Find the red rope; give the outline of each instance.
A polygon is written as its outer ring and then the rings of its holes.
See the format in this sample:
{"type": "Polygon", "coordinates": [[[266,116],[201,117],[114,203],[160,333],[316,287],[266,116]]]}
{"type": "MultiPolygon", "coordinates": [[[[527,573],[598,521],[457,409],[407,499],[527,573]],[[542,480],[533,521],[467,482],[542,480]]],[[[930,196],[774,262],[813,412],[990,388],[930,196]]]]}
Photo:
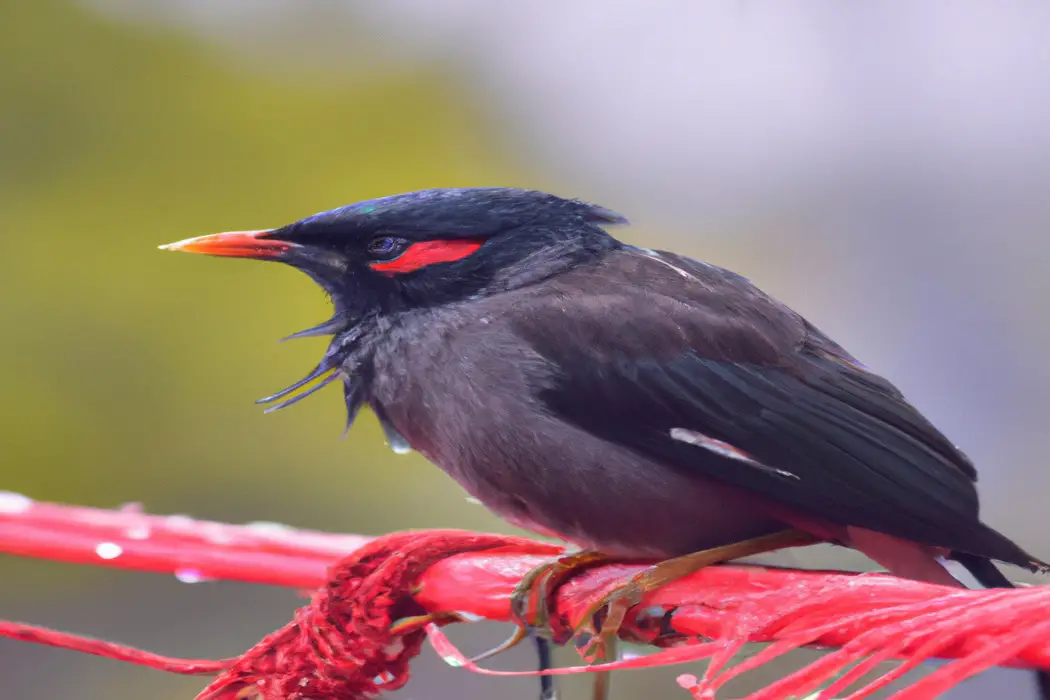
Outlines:
{"type": "Polygon", "coordinates": [[[119,644],[61,632],[35,626],[5,621],[0,621],[0,637],[4,637],[51,646],[68,649],[184,675],[215,674],[230,668],[238,659],[206,660],[195,660],[175,659],[128,647],[119,644]]]}
{"type": "MultiPolygon", "coordinates": [[[[318,589],[291,622],[237,658],[218,661],[170,659],[114,644],[14,623],[0,623],[0,636],[64,647],[178,673],[220,673],[197,700],[300,700],[319,697],[355,700],[404,686],[409,676],[408,662],[417,654],[428,632],[435,647],[451,664],[494,675],[532,675],[536,672],[498,672],[477,668],[456,651],[436,626],[402,625],[390,632],[394,622],[426,613],[460,612],[492,620],[509,619],[509,596],[526,571],[561,551],[559,547],[527,539],[456,531],[403,532],[374,539],[300,531],[269,524],[238,526],[196,521],[182,516],[148,516],[134,509],[107,511],[39,503],[11,494],[0,494],[0,552],[201,578],[218,578],[318,589]]],[[[708,698],[728,680],[798,647],[829,647],[837,650],[750,696],[754,700],[806,695],[839,676],[820,697],[837,697],[883,660],[902,658],[905,662],[848,697],[863,698],[931,657],[957,659],[892,697],[910,700],[933,698],[964,679],[996,665],[1050,668],[1050,588],[968,591],[907,581],[884,575],[794,571],[748,566],[714,566],[651,593],[627,615],[623,636],[662,647],[650,655],[606,664],[553,670],[558,674],[645,667],[711,659],[704,677],[680,676],[679,683],[697,698],[708,698]],[[768,641],[767,648],[736,666],[728,666],[743,644],[768,641]]],[[[640,565],[606,565],[575,577],[556,592],[554,614],[559,625],[574,625],[597,595],[640,570],[640,565]]]]}

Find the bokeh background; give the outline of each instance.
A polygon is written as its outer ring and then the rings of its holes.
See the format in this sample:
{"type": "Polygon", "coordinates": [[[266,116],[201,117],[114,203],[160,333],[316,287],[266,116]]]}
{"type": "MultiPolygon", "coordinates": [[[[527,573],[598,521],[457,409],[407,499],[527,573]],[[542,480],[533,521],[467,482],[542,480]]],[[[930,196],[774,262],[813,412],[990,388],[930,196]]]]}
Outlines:
{"type": "MultiPolygon", "coordinates": [[[[343,410],[335,388],[277,415],[264,415],[251,401],[299,378],[320,355],[323,339],[278,345],[275,339],[327,317],[326,302],[306,277],[275,266],[162,254],[157,244],[213,231],[275,226],[352,201],[425,187],[499,184],[540,188],[600,202],[636,222],[620,235],[648,246],[670,248],[738,270],[790,304],[894,381],[978,463],[986,519],[1038,555],[1048,557],[1046,439],[1050,376],[1047,298],[1050,255],[1050,5],[1040,0],[885,2],[738,0],[687,2],[404,0],[365,2],[306,0],[35,0],[0,2],[0,488],[39,498],[108,507],[139,501],[149,510],[234,521],[274,520],[305,527],[374,534],[400,528],[449,527],[507,530],[419,456],[393,456],[369,414],[341,441],[343,410]]],[[[0,557],[0,615],[123,641],[177,656],[225,656],[239,652],[288,618],[300,601],[290,592],[229,584],[183,584],[172,579],[0,557]]],[[[188,698],[204,683],[56,650],[4,641],[0,643],[0,698],[188,698]]],[[[535,697],[534,681],[484,679],[448,669],[426,652],[402,698],[535,697]]],[[[951,698],[1030,697],[1029,677],[1005,671],[988,674],[952,692],[951,698]]],[[[614,697],[679,697],[671,671],[618,675],[614,697]]],[[[865,566],[836,549],[799,555],[796,563],[865,566]]],[[[499,641],[506,630],[486,627],[458,635],[472,649],[499,641]]],[[[732,687],[731,696],[770,681],[775,667],[732,687]]],[[[567,681],[566,697],[585,697],[583,682],[567,681]]],[[[524,652],[500,661],[509,667],[533,664],[524,652]]]]}

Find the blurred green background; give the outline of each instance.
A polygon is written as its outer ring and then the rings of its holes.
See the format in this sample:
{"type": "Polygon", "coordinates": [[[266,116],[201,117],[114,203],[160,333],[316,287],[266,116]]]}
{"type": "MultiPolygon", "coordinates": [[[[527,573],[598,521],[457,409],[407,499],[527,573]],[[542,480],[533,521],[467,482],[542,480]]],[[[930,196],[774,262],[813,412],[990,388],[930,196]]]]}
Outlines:
{"type": "MultiPolygon", "coordinates": [[[[1040,465],[1044,369],[1021,377],[1008,368],[1037,365],[1046,322],[1029,323],[1031,300],[1047,290],[1032,253],[1048,215],[1036,179],[1015,168],[1043,208],[1010,208],[1009,221],[988,208],[974,237],[935,238],[937,216],[915,215],[913,198],[949,196],[918,182],[900,198],[907,179],[872,166],[853,179],[804,171],[805,194],[792,194],[798,164],[757,157],[757,174],[714,160],[721,134],[708,135],[713,160],[694,159],[695,169],[647,175],[655,150],[599,132],[627,119],[640,138],[674,132],[668,116],[688,112],[631,96],[658,83],[689,85],[694,77],[677,58],[638,70],[645,79],[583,99],[609,119],[575,121],[568,96],[601,86],[618,68],[583,77],[554,63],[588,33],[582,5],[605,17],[594,3],[521,7],[502,18],[474,3],[445,3],[469,19],[472,53],[393,50],[414,43],[393,12],[378,23],[362,3],[305,3],[312,15],[285,6],[261,33],[236,14],[252,3],[214,3],[231,11],[217,30],[190,31],[170,14],[179,3],[64,2],[0,2],[0,412],[0,488],[41,499],[107,507],[140,501],[148,511],[233,521],[272,520],[304,527],[373,534],[404,528],[449,527],[509,531],[418,455],[395,456],[386,448],[373,416],[365,412],[344,440],[341,392],[332,388],[286,411],[266,416],[252,401],[300,378],[318,359],[324,339],[278,344],[277,339],[328,317],[327,301],[304,275],[275,266],[164,254],[156,245],[203,233],[276,226],[353,201],[426,187],[497,185],[534,187],[595,200],[643,222],[619,235],[655,247],[670,247],[745,272],[894,377],[993,474],[982,483],[992,522],[1047,554],[1037,495],[1048,484],[1040,465]],[[556,32],[555,19],[578,22],[568,41],[524,55],[508,33],[556,32]],[[563,88],[564,103],[529,98],[529,83],[563,88]],[[760,189],[717,190],[731,178],[780,195],[765,197],[760,189]],[[537,61],[534,70],[509,71],[509,56],[537,61]],[[733,215],[732,195],[758,204],[733,215]],[[637,160],[605,166],[594,154],[637,160]],[[143,21],[135,12],[148,6],[165,10],[143,21]],[[476,41],[485,18],[491,40],[476,41]],[[997,274],[1016,286],[993,286],[997,274]],[[884,204],[905,200],[905,213],[884,204]]],[[[0,557],[0,617],[36,622],[189,657],[234,655],[286,620],[299,600],[290,592],[227,584],[183,585],[171,579],[0,557]]],[[[0,640],[0,698],[190,698],[204,683],[49,649],[0,640]]],[[[426,651],[403,698],[534,697],[534,681],[484,679],[448,669],[426,651]]],[[[677,697],[672,671],[618,676],[615,696],[677,697]]],[[[611,39],[586,46],[609,62],[643,66],[647,57],[624,21],[611,39]]],[[[785,121],[772,109],[726,111],[724,128],[738,127],[744,145],[785,121]]],[[[729,87],[761,82],[746,69],[722,64],[714,53],[703,63],[725,72],[716,83],[729,87]]],[[[425,44],[455,23],[419,30],[420,4],[392,3],[425,44]]],[[[949,158],[927,174],[982,172],[989,161],[979,152],[960,167],[949,158]]],[[[496,627],[459,635],[473,649],[496,643],[505,631],[496,627]]],[[[887,129],[874,111],[871,124],[852,135],[858,144],[875,143],[887,129]]],[[[809,150],[800,136],[800,162],[843,152],[837,143],[809,150]]],[[[901,172],[917,172],[906,147],[891,152],[901,172]]],[[[760,687],[781,670],[771,667],[734,688],[760,687]]],[[[523,668],[534,663],[524,651],[498,663],[523,668]]],[[[668,164],[690,143],[682,140],[659,153],[668,164]]],[[[754,156],[746,149],[721,154],[733,165],[754,156]]],[[[817,99],[816,91],[784,97],[789,106],[817,99]]],[[[864,564],[838,551],[824,565],[864,564]]],[[[584,681],[568,680],[567,697],[582,697],[584,681]]],[[[712,94],[705,108],[745,97],[712,94]]],[[[191,19],[210,4],[186,2],[191,19]]],[[[890,76],[912,75],[908,66],[895,66],[890,76]]],[[[703,114],[690,116],[701,139],[703,114]]],[[[671,12],[660,27],[673,34],[671,12]]]]}
{"type": "Polygon", "coordinates": [[[310,526],[383,531],[418,516],[418,527],[451,523],[453,512],[432,494],[455,493],[444,478],[412,457],[397,461],[388,453],[372,418],[364,416],[346,442],[339,439],[343,414],[339,391],[326,392],[295,411],[265,417],[251,401],[299,378],[316,363],[326,340],[278,344],[276,339],[328,317],[327,301],[311,281],[291,270],[159,253],[157,244],[210,231],[275,226],[353,200],[432,185],[520,181],[479,134],[483,129],[436,68],[415,66],[376,75],[384,67],[359,66],[368,79],[335,87],[321,78],[292,82],[232,68],[210,50],[160,29],[133,31],[74,7],[49,2],[4,5],[2,48],[3,130],[3,307],[5,388],[18,402],[5,402],[5,487],[49,499],[101,503],[142,500],[154,511],[191,507],[199,515],[232,518],[260,515],[308,520],[310,526]]]}
{"type": "MultiPolygon", "coordinates": [[[[157,251],[158,244],[213,231],[274,226],[352,201],[425,187],[543,184],[507,158],[441,65],[355,64],[341,67],[337,86],[330,75],[269,75],[223,60],[221,52],[160,27],[135,29],[66,2],[0,4],[0,203],[4,231],[0,239],[0,364],[4,389],[0,488],[49,500],[108,507],[139,501],[152,513],[182,513],[226,521],[274,520],[312,528],[375,534],[401,528],[449,527],[510,530],[480,507],[467,504],[460,488],[417,455],[395,456],[387,449],[373,415],[364,411],[346,439],[340,439],[345,414],[339,389],[328,390],[290,410],[267,416],[252,401],[298,379],[317,362],[325,339],[278,344],[276,339],[328,317],[327,301],[311,281],[290,269],[172,255],[157,251]]],[[[5,617],[38,622],[187,656],[234,655],[286,620],[299,602],[294,594],[229,584],[185,585],[151,576],[0,558],[0,610],[5,617]]],[[[0,697],[189,698],[206,683],[7,641],[0,642],[0,697]]],[[[462,692],[535,694],[534,681],[492,682],[445,670],[429,653],[417,674],[442,676],[448,698],[462,692]]],[[[503,631],[495,630],[473,644],[496,643],[503,631]]],[[[528,652],[507,663],[532,664],[528,652]]]]}

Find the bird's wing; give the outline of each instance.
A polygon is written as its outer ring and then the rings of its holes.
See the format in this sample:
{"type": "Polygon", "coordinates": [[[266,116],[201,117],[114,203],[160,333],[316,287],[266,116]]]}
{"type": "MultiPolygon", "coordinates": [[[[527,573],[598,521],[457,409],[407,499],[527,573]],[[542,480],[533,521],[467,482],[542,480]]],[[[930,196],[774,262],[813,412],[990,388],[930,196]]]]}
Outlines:
{"type": "Polygon", "coordinates": [[[600,266],[563,275],[545,295],[515,311],[514,329],[551,365],[551,380],[537,391],[538,398],[553,415],[671,467],[692,470],[768,498],[786,508],[824,521],[865,528],[932,545],[964,549],[986,529],[978,521],[974,470],[968,459],[915,410],[891,384],[870,372],[802,318],[733,273],[669,253],[625,249],[600,266]]]}

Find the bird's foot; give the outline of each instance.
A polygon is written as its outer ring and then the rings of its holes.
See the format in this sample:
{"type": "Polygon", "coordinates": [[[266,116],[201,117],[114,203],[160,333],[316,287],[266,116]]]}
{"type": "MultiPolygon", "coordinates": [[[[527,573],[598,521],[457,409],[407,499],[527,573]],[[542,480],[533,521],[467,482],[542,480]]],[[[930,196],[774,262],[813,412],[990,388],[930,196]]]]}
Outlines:
{"type": "Polygon", "coordinates": [[[622,584],[607,592],[587,608],[580,617],[580,621],[573,630],[571,638],[583,658],[590,663],[596,660],[610,658],[621,627],[629,610],[640,603],[645,594],[708,566],[789,547],[813,544],[820,540],[800,530],[787,530],[666,560],[647,567],[633,575],[622,584]]]}
{"type": "Polygon", "coordinates": [[[551,629],[551,619],[549,603],[549,596],[566,578],[582,569],[610,561],[607,556],[590,549],[560,556],[531,569],[516,586],[511,596],[510,604],[512,621],[517,625],[513,635],[498,646],[488,650],[472,658],[472,662],[477,663],[507,651],[531,636],[540,635],[547,637],[557,636],[551,629]]]}
{"type": "MultiPolygon", "coordinates": [[[[549,595],[570,575],[581,569],[609,561],[606,556],[594,551],[583,551],[561,556],[534,568],[525,575],[512,594],[510,603],[512,620],[517,626],[511,637],[501,644],[472,658],[472,663],[477,663],[507,651],[531,636],[535,639],[539,660],[539,669],[541,673],[551,668],[550,637],[554,636],[550,628],[549,595]]],[[[557,700],[553,676],[541,675],[540,700],[557,700]]],[[[608,681],[606,672],[596,679],[594,699],[606,700],[608,681]]]]}
{"type": "MultiPolygon", "coordinates": [[[[593,550],[584,550],[556,558],[530,570],[516,587],[511,598],[511,616],[519,625],[514,636],[497,649],[503,651],[531,634],[536,636],[541,646],[549,643],[545,637],[568,639],[568,631],[554,630],[550,608],[550,595],[571,576],[585,569],[610,562],[609,556],[593,550]]],[[[607,700],[611,675],[606,671],[596,673],[592,691],[592,700],[607,700]]],[[[543,692],[555,693],[552,683],[541,689],[541,698],[543,692]]],[[[606,650],[615,656],[615,647],[607,644],[606,650]]],[[[610,658],[598,655],[599,659],[610,658]]]]}
{"type": "Polygon", "coordinates": [[[571,576],[585,569],[610,562],[612,558],[600,552],[592,550],[582,550],[577,552],[560,556],[530,570],[518,584],[512,594],[510,603],[512,618],[528,628],[540,630],[555,636],[555,631],[551,629],[552,619],[550,612],[550,595],[571,576]]]}
{"type": "MultiPolygon", "coordinates": [[[[792,529],[690,554],[656,563],[643,569],[605,593],[584,611],[575,627],[556,629],[550,606],[551,595],[569,578],[585,569],[612,562],[618,559],[591,549],[561,556],[531,569],[516,587],[511,598],[512,619],[518,624],[515,633],[506,642],[472,659],[475,663],[487,659],[511,648],[532,635],[545,635],[560,644],[571,640],[588,663],[614,659],[621,627],[630,609],[639,604],[645,594],[707,566],[789,547],[813,544],[821,540],[805,532],[792,529]]],[[[593,697],[602,700],[607,696],[609,684],[608,672],[597,673],[593,697]]]]}

